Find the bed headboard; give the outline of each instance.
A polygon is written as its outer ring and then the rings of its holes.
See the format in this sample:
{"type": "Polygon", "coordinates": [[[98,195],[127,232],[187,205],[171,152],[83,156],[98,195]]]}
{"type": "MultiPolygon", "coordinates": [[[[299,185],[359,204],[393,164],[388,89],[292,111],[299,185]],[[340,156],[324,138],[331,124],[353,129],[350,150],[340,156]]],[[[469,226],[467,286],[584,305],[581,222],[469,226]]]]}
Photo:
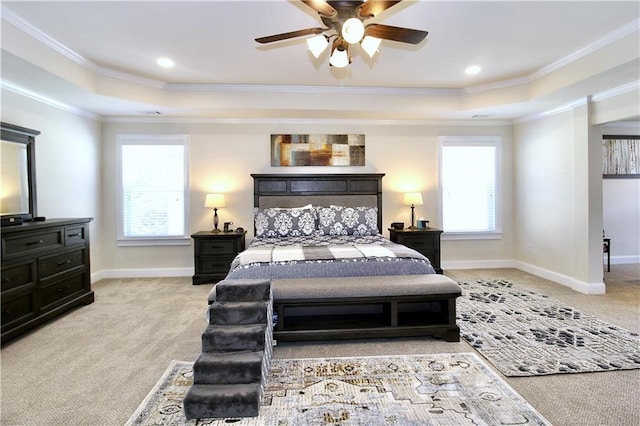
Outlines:
{"type": "Polygon", "coordinates": [[[382,178],[385,174],[251,174],[254,180],[254,207],[266,208],[273,207],[299,207],[310,203],[318,206],[341,205],[352,207],[365,206],[377,206],[378,212],[378,228],[382,234],[382,178]]]}

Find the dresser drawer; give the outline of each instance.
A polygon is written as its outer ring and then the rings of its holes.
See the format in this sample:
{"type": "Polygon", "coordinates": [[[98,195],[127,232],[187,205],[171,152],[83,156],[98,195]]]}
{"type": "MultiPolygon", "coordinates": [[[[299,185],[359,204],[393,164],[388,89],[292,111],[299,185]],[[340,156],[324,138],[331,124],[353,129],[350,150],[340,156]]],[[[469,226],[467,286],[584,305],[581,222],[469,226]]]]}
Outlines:
{"type": "Polygon", "coordinates": [[[236,244],[235,240],[231,239],[224,239],[221,238],[217,239],[205,239],[198,241],[199,247],[199,254],[203,255],[210,254],[236,253],[236,244]]]}
{"type": "Polygon", "coordinates": [[[36,233],[32,233],[25,235],[10,235],[2,237],[2,244],[3,248],[2,255],[3,260],[13,258],[24,255],[35,254],[47,249],[55,249],[63,246],[63,232],[62,227],[48,232],[36,233]]]}
{"type": "Polygon", "coordinates": [[[3,292],[20,286],[34,282],[35,271],[34,270],[35,262],[31,261],[29,262],[3,267],[1,274],[1,289],[3,292]]]}
{"type": "Polygon", "coordinates": [[[428,237],[420,236],[404,236],[401,241],[401,243],[417,251],[422,252],[432,252],[438,249],[438,245],[436,239],[428,237]]]}
{"type": "Polygon", "coordinates": [[[43,257],[38,260],[40,278],[43,279],[67,271],[84,264],[84,249],[79,249],[77,250],[69,251],[59,254],[43,257]]]}
{"type": "Polygon", "coordinates": [[[201,256],[198,260],[198,272],[201,274],[218,274],[222,273],[224,274],[228,273],[231,263],[235,257],[232,256],[201,256]]]}
{"type": "Polygon", "coordinates": [[[86,239],[86,226],[80,226],[78,227],[69,227],[65,228],[65,245],[68,246],[80,244],[84,244],[86,239]]]}
{"type": "Polygon", "coordinates": [[[2,294],[1,313],[1,318],[2,330],[4,331],[13,327],[27,320],[35,315],[36,308],[35,304],[35,294],[32,286],[25,291],[17,292],[11,292],[11,295],[2,294]]]}
{"type": "Polygon", "coordinates": [[[47,310],[53,308],[59,303],[63,302],[63,299],[76,293],[83,291],[85,287],[85,273],[81,273],[53,283],[40,289],[41,301],[41,310],[47,310]]]}

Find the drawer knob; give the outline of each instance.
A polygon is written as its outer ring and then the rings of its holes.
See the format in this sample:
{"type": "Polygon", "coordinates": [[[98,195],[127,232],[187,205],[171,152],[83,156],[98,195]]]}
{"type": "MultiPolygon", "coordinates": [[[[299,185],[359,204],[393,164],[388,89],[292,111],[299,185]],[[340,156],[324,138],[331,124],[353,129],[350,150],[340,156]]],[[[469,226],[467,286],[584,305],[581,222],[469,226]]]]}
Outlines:
{"type": "Polygon", "coordinates": [[[57,289],[57,292],[60,293],[67,291],[70,288],[67,286],[63,286],[65,287],[61,287],[57,289]]]}
{"type": "Polygon", "coordinates": [[[10,310],[4,310],[3,312],[2,310],[2,315],[5,316],[7,316],[11,314],[13,312],[10,310]]]}
{"type": "Polygon", "coordinates": [[[67,236],[72,237],[81,236],[81,234],[79,231],[78,233],[70,234],[67,236]]]}
{"type": "Polygon", "coordinates": [[[61,261],[57,263],[58,266],[62,266],[68,264],[72,263],[71,262],[71,260],[67,259],[68,260],[61,261]]]}
{"type": "Polygon", "coordinates": [[[42,240],[33,240],[35,241],[30,241],[25,244],[27,245],[37,245],[42,244],[45,242],[42,240]]]}
{"type": "Polygon", "coordinates": [[[7,278],[8,277],[3,277],[2,279],[2,283],[5,284],[7,284],[11,282],[11,279],[7,278]]]}

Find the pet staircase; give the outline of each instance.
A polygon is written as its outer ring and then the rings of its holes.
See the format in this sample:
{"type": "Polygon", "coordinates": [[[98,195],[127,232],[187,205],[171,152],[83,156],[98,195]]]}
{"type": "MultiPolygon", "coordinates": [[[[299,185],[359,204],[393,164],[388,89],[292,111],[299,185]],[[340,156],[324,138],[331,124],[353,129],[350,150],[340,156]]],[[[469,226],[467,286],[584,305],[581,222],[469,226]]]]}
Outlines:
{"type": "Polygon", "coordinates": [[[193,365],[194,383],[188,392],[183,402],[186,419],[245,417],[256,417],[258,413],[271,358],[273,342],[272,333],[273,328],[271,280],[224,280],[215,285],[209,298],[212,302],[209,306],[209,324],[202,336],[202,353],[193,365]]]}

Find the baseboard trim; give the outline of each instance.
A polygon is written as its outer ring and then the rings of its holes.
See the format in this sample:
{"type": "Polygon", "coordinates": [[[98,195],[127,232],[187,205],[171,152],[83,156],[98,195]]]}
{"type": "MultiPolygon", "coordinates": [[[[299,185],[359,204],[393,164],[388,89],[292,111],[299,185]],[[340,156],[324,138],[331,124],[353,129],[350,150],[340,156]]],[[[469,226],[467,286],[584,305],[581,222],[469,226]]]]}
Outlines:
{"type": "Polygon", "coordinates": [[[95,273],[92,273],[91,278],[92,283],[105,279],[130,278],[142,278],[165,277],[191,277],[194,273],[194,267],[188,268],[157,268],[135,269],[111,269],[99,271],[95,273]]]}
{"type": "MultiPolygon", "coordinates": [[[[640,255],[630,255],[626,256],[611,256],[611,264],[635,264],[640,263],[640,255]]],[[[603,261],[606,262],[606,256],[605,254],[603,261]]]]}
{"type": "Polygon", "coordinates": [[[581,293],[593,295],[601,294],[605,294],[606,287],[603,282],[597,283],[593,283],[583,282],[571,277],[527,263],[513,260],[497,260],[455,261],[448,261],[442,262],[442,266],[445,271],[448,269],[486,269],[515,268],[539,277],[561,284],[581,293]]]}
{"type": "Polygon", "coordinates": [[[584,294],[592,295],[605,294],[606,288],[604,282],[600,282],[590,283],[578,280],[572,277],[542,268],[525,262],[515,261],[516,266],[515,267],[521,270],[546,279],[550,280],[584,294]]]}
{"type": "Polygon", "coordinates": [[[512,260],[503,260],[498,259],[494,260],[456,261],[442,261],[442,267],[444,270],[451,269],[458,269],[462,270],[467,269],[489,269],[512,268],[516,268],[516,263],[512,260]]]}

